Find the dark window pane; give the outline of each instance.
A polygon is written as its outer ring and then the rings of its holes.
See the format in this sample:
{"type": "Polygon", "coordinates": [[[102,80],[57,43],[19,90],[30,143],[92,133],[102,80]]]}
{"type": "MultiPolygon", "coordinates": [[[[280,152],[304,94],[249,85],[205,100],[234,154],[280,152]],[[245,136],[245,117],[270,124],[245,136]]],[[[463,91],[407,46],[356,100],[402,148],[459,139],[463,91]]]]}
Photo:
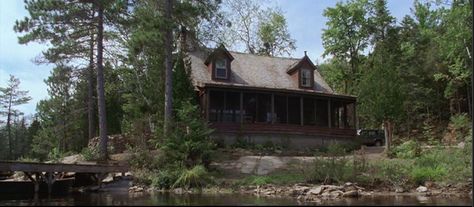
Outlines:
{"type": "Polygon", "coordinates": [[[316,125],[322,127],[328,127],[328,101],[326,100],[316,100],[316,125]]]}
{"type": "Polygon", "coordinates": [[[275,105],[273,106],[275,107],[274,109],[276,114],[275,119],[275,123],[287,123],[287,97],[285,96],[281,96],[275,95],[274,98],[275,105]]]}
{"type": "Polygon", "coordinates": [[[236,92],[227,92],[226,95],[226,108],[224,112],[224,122],[240,122],[240,93],[236,92]]]}
{"type": "Polygon", "coordinates": [[[271,109],[271,95],[269,94],[258,94],[257,97],[258,97],[257,104],[257,121],[260,122],[271,123],[272,118],[271,109]]]}
{"type": "Polygon", "coordinates": [[[221,78],[226,78],[227,74],[225,73],[228,71],[224,68],[225,69],[220,68],[216,68],[216,77],[221,78]]]}
{"type": "Polygon", "coordinates": [[[346,127],[349,128],[355,128],[354,115],[355,117],[354,104],[355,103],[348,103],[350,104],[346,104],[346,125],[347,123],[346,127]]]}
{"type": "Polygon", "coordinates": [[[303,103],[303,121],[304,125],[315,125],[315,111],[314,100],[310,98],[304,98],[303,103]]]}
{"type": "Polygon", "coordinates": [[[223,113],[224,107],[224,100],[225,92],[219,91],[210,91],[210,95],[209,100],[210,101],[209,106],[209,121],[214,122],[221,122],[222,120],[223,113]]]}
{"type": "Polygon", "coordinates": [[[312,86],[310,85],[311,83],[310,84],[311,79],[310,81],[310,76],[311,72],[307,69],[302,69],[301,72],[301,82],[302,80],[301,84],[302,86],[307,87],[312,86]]]}
{"type": "Polygon", "coordinates": [[[301,124],[301,113],[300,109],[301,109],[300,101],[300,97],[294,97],[290,96],[289,98],[288,96],[288,120],[289,124],[301,124]]]}
{"type": "Polygon", "coordinates": [[[331,112],[332,127],[335,128],[344,128],[346,120],[345,109],[344,105],[339,101],[332,101],[331,106],[332,114],[331,112]]]}
{"type": "Polygon", "coordinates": [[[256,94],[252,93],[244,93],[243,102],[244,123],[254,123],[256,120],[256,94]]]}

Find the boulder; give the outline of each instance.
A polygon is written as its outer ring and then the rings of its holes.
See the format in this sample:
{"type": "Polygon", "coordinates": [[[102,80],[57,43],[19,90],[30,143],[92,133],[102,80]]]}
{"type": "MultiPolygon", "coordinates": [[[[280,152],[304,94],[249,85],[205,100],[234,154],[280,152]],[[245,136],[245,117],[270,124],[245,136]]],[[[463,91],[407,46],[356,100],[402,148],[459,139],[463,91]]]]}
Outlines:
{"type": "Polygon", "coordinates": [[[430,181],[426,181],[425,184],[425,185],[427,188],[431,188],[435,186],[435,183],[430,181]]]}
{"type": "Polygon", "coordinates": [[[352,191],[348,191],[343,193],[343,197],[358,197],[359,195],[358,191],[356,190],[350,190],[352,191]]]}
{"type": "Polygon", "coordinates": [[[429,191],[428,190],[428,188],[424,186],[419,186],[416,190],[417,192],[422,193],[429,191]]]}
{"type": "Polygon", "coordinates": [[[344,192],[340,190],[336,190],[334,191],[333,191],[330,193],[331,197],[336,198],[343,195],[344,193],[344,192]]]}
{"type": "Polygon", "coordinates": [[[312,195],[320,195],[324,189],[323,186],[319,186],[317,187],[312,189],[307,192],[307,194],[312,195]]]}
{"type": "Polygon", "coordinates": [[[184,192],[185,191],[181,188],[175,188],[174,190],[173,188],[173,193],[178,194],[183,194],[184,192]]]}
{"type": "Polygon", "coordinates": [[[403,187],[399,186],[398,186],[396,187],[395,188],[395,192],[397,193],[401,193],[405,192],[405,189],[403,187]]]}

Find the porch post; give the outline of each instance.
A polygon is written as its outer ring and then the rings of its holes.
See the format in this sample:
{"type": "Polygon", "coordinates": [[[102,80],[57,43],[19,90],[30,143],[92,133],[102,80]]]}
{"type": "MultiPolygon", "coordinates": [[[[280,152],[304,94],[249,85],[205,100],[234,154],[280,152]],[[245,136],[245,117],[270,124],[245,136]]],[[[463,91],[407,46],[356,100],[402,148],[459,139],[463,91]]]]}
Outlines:
{"type": "Polygon", "coordinates": [[[240,95],[240,122],[242,126],[243,122],[243,114],[244,116],[243,112],[244,114],[243,109],[243,93],[241,90],[240,95]]]}
{"type": "Polygon", "coordinates": [[[303,98],[301,95],[300,100],[300,123],[303,127],[304,123],[302,122],[304,122],[303,117],[303,98]]]}
{"type": "Polygon", "coordinates": [[[205,96],[206,102],[205,106],[206,114],[206,120],[209,121],[209,117],[210,103],[210,94],[211,90],[209,89],[207,89],[205,94],[206,98],[205,96]]]}
{"type": "Polygon", "coordinates": [[[271,123],[274,124],[275,122],[275,117],[274,115],[275,113],[274,108],[275,110],[274,103],[274,95],[272,92],[271,97],[271,123]]]}
{"type": "Polygon", "coordinates": [[[288,111],[289,113],[288,107],[289,109],[288,104],[289,106],[288,99],[288,95],[286,95],[286,124],[289,124],[289,114],[288,111]]]}
{"type": "Polygon", "coordinates": [[[354,102],[353,105],[353,118],[354,128],[357,129],[358,129],[358,124],[356,116],[356,102],[354,102]]]}
{"type": "Polygon", "coordinates": [[[331,125],[332,120],[331,119],[331,102],[329,98],[328,101],[328,126],[329,128],[333,127],[331,125]]]}

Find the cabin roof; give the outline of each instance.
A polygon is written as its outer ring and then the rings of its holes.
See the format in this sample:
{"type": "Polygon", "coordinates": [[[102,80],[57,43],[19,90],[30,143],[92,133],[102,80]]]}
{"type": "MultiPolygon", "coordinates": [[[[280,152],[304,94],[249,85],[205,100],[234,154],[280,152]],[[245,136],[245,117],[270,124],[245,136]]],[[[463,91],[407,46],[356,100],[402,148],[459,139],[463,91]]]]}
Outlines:
{"type": "Polygon", "coordinates": [[[208,49],[205,50],[201,49],[188,52],[191,64],[191,78],[195,87],[204,87],[210,84],[214,85],[233,86],[251,87],[273,89],[296,90],[296,91],[313,92],[316,94],[324,93],[337,95],[334,92],[324,80],[318,70],[314,70],[314,85],[313,90],[307,89],[299,88],[298,78],[290,75],[287,72],[301,61],[303,58],[294,58],[272,57],[229,51],[234,59],[231,63],[231,74],[230,81],[220,81],[212,79],[211,72],[208,68],[205,63],[212,51],[208,49]]]}

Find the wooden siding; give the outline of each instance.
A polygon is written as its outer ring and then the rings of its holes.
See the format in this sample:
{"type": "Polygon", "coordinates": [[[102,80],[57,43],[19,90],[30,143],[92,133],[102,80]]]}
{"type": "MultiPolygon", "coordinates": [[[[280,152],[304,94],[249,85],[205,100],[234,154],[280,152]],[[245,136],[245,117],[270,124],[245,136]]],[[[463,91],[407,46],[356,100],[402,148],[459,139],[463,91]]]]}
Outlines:
{"type": "Polygon", "coordinates": [[[248,133],[283,134],[309,135],[327,137],[353,138],[356,136],[356,129],[350,129],[332,128],[311,126],[307,126],[284,124],[277,124],[255,123],[250,124],[230,123],[211,123],[212,128],[216,129],[216,132],[225,133],[248,133]]]}

